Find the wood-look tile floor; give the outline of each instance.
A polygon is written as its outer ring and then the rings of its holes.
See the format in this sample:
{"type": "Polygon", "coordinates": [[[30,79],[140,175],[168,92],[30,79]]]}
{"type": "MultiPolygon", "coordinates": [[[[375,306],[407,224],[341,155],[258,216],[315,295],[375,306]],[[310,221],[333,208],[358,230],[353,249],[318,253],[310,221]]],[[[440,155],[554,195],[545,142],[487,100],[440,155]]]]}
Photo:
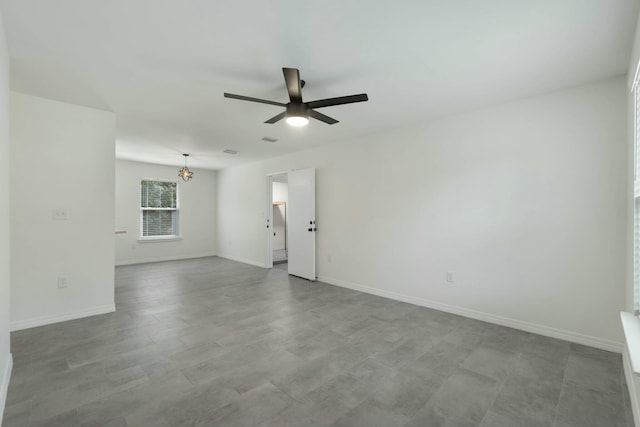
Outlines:
{"type": "Polygon", "coordinates": [[[120,267],[116,268],[116,313],[12,333],[14,367],[2,426],[231,426],[369,426],[510,426],[605,427],[633,425],[619,355],[353,291],[291,277],[279,269],[267,270],[214,257],[208,258],[120,267]]]}

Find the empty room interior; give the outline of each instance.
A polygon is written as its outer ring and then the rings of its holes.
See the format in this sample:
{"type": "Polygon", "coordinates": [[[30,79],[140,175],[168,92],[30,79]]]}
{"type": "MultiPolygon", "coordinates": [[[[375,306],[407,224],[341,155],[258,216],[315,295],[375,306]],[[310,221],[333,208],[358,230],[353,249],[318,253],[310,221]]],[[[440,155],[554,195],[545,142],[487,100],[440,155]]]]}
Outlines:
{"type": "Polygon", "coordinates": [[[0,424],[4,427],[274,426],[640,427],[640,154],[640,0],[621,0],[296,2],[289,0],[236,2],[123,0],[0,0],[0,424]]]}

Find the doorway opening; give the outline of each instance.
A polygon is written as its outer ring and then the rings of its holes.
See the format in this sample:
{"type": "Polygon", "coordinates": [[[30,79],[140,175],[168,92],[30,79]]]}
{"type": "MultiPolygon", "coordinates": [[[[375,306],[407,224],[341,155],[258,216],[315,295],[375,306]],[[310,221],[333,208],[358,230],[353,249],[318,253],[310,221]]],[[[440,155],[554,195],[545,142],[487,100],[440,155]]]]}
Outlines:
{"type": "Polygon", "coordinates": [[[288,193],[288,174],[272,175],[272,225],[271,240],[273,267],[285,270],[285,272],[288,268],[288,228],[287,215],[288,193]]]}
{"type": "Polygon", "coordinates": [[[291,275],[303,278],[312,281],[316,281],[316,220],[315,213],[316,201],[315,168],[308,168],[275,173],[266,175],[266,188],[268,196],[264,201],[268,204],[264,213],[266,221],[266,249],[265,267],[282,269],[291,275]]]}

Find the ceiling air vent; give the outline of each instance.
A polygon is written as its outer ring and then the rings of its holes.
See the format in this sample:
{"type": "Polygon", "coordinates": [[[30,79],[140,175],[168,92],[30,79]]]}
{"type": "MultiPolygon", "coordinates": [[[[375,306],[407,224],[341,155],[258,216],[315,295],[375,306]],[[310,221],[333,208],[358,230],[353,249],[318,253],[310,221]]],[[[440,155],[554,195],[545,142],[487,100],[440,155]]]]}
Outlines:
{"type": "Polygon", "coordinates": [[[229,154],[234,155],[238,154],[238,151],[230,149],[225,149],[224,152],[225,153],[229,154]]]}
{"type": "Polygon", "coordinates": [[[273,143],[274,143],[278,141],[278,139],[271,137],[266,137],[266,136],[262,138],[262,141],[273,143]]]}

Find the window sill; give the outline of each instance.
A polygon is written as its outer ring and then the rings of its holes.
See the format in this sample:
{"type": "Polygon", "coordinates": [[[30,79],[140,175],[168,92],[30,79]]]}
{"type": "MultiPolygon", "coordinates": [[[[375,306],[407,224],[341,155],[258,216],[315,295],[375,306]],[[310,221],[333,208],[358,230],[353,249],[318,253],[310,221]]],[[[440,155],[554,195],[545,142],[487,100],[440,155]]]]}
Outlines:
{"type": "Polygon", "coordinates": [[[640,319],[635,316],[631,313],[625,312],[620,312],[623,328],[633,372],[640,375],[640,319]]]}
{"type": "Polygon", "coordinates": [[[141,243],[165,242],[172,241],[179,241],[182,239],[181,236],[172,235],[170,236],[156,236],[138,237],[138,242],[141,243]]]}

